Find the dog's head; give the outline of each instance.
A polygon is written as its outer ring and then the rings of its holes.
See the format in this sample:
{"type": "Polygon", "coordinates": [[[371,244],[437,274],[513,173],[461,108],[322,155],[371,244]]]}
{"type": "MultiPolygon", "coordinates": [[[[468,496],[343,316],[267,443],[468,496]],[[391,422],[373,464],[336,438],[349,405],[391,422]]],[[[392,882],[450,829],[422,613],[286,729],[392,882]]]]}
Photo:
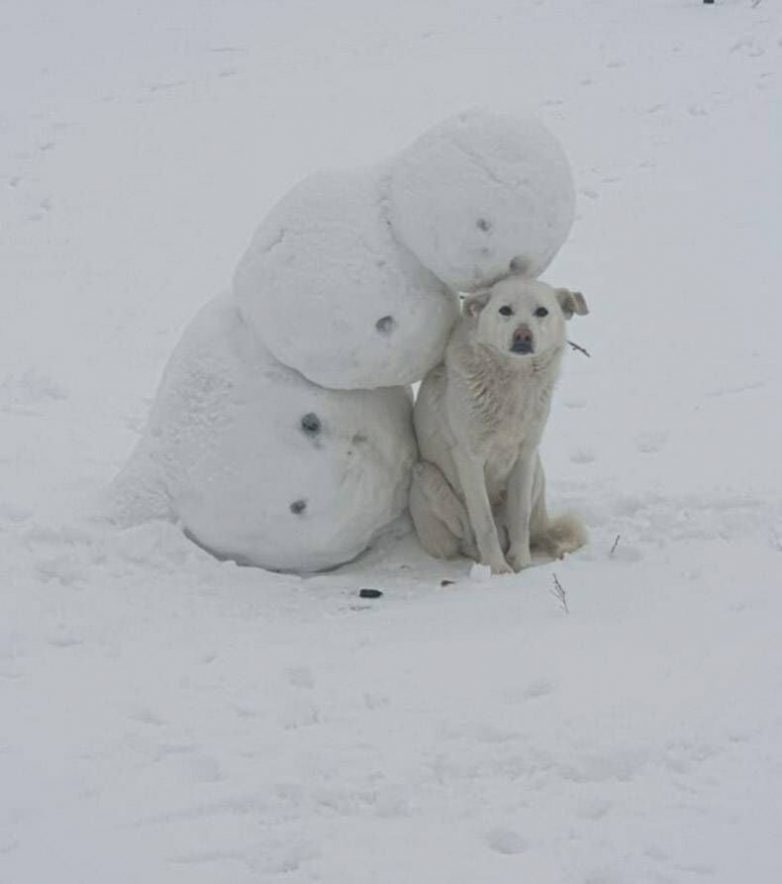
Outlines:
{"type": "Polygon", "coordinates": [[[464,300],[463,313],[466,322],[472,324],[475,340],[513,358],[529,357],[565,347],[565,320],[576,314],[583,315],[589,313],[583,294],[562,288],[556,289],[538,280],[517,276],[510,276],[494,284],[491,288],[477,292],[464,300]]]}

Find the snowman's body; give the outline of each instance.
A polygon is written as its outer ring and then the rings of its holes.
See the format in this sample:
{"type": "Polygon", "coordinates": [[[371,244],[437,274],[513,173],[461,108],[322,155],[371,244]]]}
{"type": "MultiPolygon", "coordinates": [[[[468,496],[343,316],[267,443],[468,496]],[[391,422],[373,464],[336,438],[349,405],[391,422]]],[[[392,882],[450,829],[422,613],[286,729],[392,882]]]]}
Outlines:
{"type": "Polygon", "coordinates": [[[351,172],[322,172],[305,179],[274,207],[257,231],[236,271],[233,288],[243,315],[276,358],[305,375],[311,381],[334,389],[368,389],[409,384],[421,379],[439,359],[458,314],[458,302],[453,292],[431,273],[394,236],[384,212],[384,177],[380,170],[369,169],[351,172]]]}
{"type": "Polygon", "coordinates": [[[318,387],[273,359],[250,331],[230,298],[225,296],[208,304],[190,324],[169,362],[143,439],[116,484],[117,499],[122,502],[122,521],[133,522],[149,514],[175,517],[196,541],[219,556],[278,570],[316,571],[348,561],[363,551],[377,533],[406,508],[410,469],[416,458],[409,390],[397,387],[374,391],[333,391],[318,387]]]}
{"type": "Polygon", "coordinates": [[[176,519],[197,542],[218,556],[273,569],[299,571],[321,570],[351,560],[404,511],[416,452],[408,386],[440,361],[458,312],[456,293],[490,284],[521,262],[532,276],[543,271],[563,243],[572,222],[574,194],[568,163],[556,141],[539,123],[473,111],[444,122],[385,164],[360,171],[316,174],[292,190],[267,216],[239,265],[231,294],[209,303],[186,330],[167,367],[145,433],[113,488],[113,514],[125,524],[156,516],[176,519]]]}

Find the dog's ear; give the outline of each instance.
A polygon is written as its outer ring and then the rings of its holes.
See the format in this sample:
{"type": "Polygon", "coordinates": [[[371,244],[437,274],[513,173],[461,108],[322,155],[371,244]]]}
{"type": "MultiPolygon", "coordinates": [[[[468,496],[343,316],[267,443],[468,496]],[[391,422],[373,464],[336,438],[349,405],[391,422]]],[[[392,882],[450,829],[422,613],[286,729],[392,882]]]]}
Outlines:
{"type": "Polygon", "coordinates": [[[472,318],[476,318],[487,304],[491,296],[491,289],[488,288],[479,290],[467,297],[464,301],[462,307],[463,315],[472,318]]]}
{"type": "Polygon", "coordinates": [[[574,314],[585,315],[589,313],[589,308],[582,293],[571,291],[565,288],[558,288],[555,291],[559,304],[566,319],[570,319],[574,314]]]}

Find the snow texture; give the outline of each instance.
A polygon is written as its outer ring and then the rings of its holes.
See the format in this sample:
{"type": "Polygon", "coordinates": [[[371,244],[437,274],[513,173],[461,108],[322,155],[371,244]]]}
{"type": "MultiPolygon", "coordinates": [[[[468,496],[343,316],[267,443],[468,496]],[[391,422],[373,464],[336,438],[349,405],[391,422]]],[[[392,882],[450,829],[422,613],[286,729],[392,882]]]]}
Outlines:
{"type": "Polygon", "coordinates": [[[547,268],[566,239],[574,219],[575,191],[568,159],[556,138],[539,121],[481,111],[471,111],[454,116],[427,132],[390,163],[390,214],[395,232],[427,268],[457,291],[472,291],[507,274],[512,262],[536,277],[547,268]]]}
{"type": "Polygon", "coordinates": [[[411,394],[405,387],[353,392],[325,390],[278,363],[257,340],[239,314],[232,299],[226,295],[208,304],[187,328],[166,369],[145,434],[112,491],[115,518],[123,524],[174,516],[197,542],[220,557],[271,569],[305,571],[329,568],[354,558],[404,509],[416,449],[411,423],[411,394]]]}
{"type": "Polygon", "coordinates": [[[782,140],[782,3],[771,1],[520,0],[281,3],[144,0],[128,3],[26,1],[4,4],[0,37],[0,882],[14,884],[770,884],[782,881],[779,810],[782,791],[782,411],[780,151],[782,140]],[[363,557],[331,573],[301,577],[216,561],[165,520],[117,531],[85,519],[86,501],[106,487],[139,439],[164,364],[198,308],[225,285],[258,218],[310,171],[394,155],[434,122],[474,104],[517,115],[520,101],[543,119],[567,150],[577,184],[577,218],[545,279],[585,292],[592,315],[571,333],[592,355],[567,354],[542,446],[552,506],[582,513],[593,540],[578,555],[507,577],[470,576],[469,561],[432,561],[409,536],[379,540],[363,557]],[[564,590],[569,614],[553,594],[555,574],[564,590]],[[376,601],[359,598],[362,587],[384,591],[376,601]]]}
{"type": "Polygon", "coordinates": [[[418,381],[440,360],[451,327],[458,314],[458,299],[405,248],[395,241],[386,218],[382,174],[378,168],[354,171],[320,172],[304,180],[277,204],[260,226],[235,275],[234,290],[245,319],[279,360],[320,385],[338,389],[367,388],[403,385],[418,381]]]}

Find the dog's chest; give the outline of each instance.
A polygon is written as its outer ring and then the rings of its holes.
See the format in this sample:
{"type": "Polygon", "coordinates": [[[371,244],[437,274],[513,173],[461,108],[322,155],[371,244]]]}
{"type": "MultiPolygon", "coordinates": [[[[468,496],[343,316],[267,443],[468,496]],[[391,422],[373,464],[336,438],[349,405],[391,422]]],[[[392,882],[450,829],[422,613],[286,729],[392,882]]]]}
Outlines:
{"type": "Polygon", "coordinates": [[[490,454],[486,461],[484,470],[486,487],[490,499],[493,505],[498,503],[503,499],[511,474],[520,454],[520,447],[518,443],[504,445],[496,444],[491,447],[490,454]]]}
{"type": "Polygon", "coordinates": [[[517,450],[545,420],[548,409],[549,397],[534,380],[523,382],[513,379],[503,384],[500,378],[472,400],[472,427],[481,436],[486,457],[504,458],[517,450]]]}
{"type": "Polygon", "coordinates": [[[477,416],[483,457],[485,465],[485,477],[488,494],[494,503],[501,499],[506,489],[510,475],[523,450],[537,448],[548,411],[549,398],[535,383],[527,386],[512,385],[495,392],[496,407],[489,412],[477,416]]]}

